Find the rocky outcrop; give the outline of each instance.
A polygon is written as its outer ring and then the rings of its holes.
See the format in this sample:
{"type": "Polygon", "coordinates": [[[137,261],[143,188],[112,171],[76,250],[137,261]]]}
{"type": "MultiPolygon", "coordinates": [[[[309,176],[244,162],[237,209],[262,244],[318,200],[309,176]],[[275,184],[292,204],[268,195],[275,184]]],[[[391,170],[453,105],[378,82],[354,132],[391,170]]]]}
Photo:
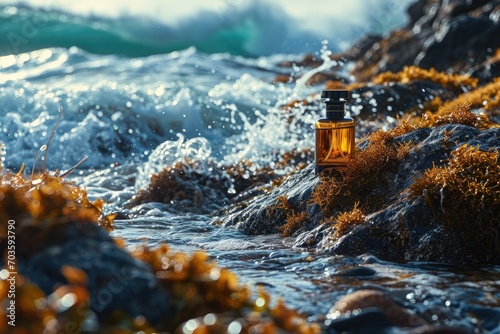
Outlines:
{"type": "MultiPolygon", "coordinates": [[[[446,166],[447,161],[454,152],[465,144],[485,152],[500,149],[500,128],[480,130],[469,126],[454,124],[444,126],[418,129],[395,138],[394,143],[400,145],[411,142],[411,148],[404,158],[377,171],[377,175],[369,176],[377,179],[377,186],[358,200],[377,199],[378,193],[383,202],[374,211],[365,212],[366,218],[365,223],[350,226],[341,236],[334,235],[339,223],[335,221],[328,222],[329,217],[349,208],[343,207],[333,207],[331,213],[325,215],[311,198],[322,178],[315,175],[313,165],[296,173],[280,186],[268,194],[258,196],[241,205],[233,206],[227,213],[216,218],[216,222],[225,226],[232,226],[251,234],[276,233],[280,232],[290,216],[299,212],[307,213],[293,235],[296,247],[311,247],[336,254],[355,255],[370,253],[382,259],[394,261],[433,261],[445,263],[500,263],[500,253],[495,245],[490,251],[483,251],[474,240],[464,238],[457,229],[451,228],[444,222],[445,218],[440,216],[440,211],[447,210],[446,203],[458,200],[444,196],[440,200],[442,206],[436,208],[431,200],[425,196],[411,196],[410,188],[418,177],[434,166],[446,166]]],[[[358,146],[364,150],[370,143],[366,140],[358,146]]],[[[500,225],[497,221],[493,227],[498,233],[500,225]]],[[[489,233],[486,228],[478,233],[489,233]]],[[[489,173],[486,168],[483,173],[489,173]]]]}
{"type": "MultiPolygon", "coordinates": [[[[434,68],[441,71],[446,71],[451,69],[456,72],[465,72],[470,71],[479,64],[486,62],[500,46],[500,40],[496,37],[500,32],[499,17],[500,7],[496,1],[478,0],[468,1],[462,0],[438,1],[420,0],[411,5],[408,10],[410,20],[406,27],[392,33],[378,41],[374,41],[373,45],[363,54],[358,59],[352,73],[360,80],[368,80],[373,76],[386,71],[396,72],[402,70],[404,66],[414,65],[424,68],[434,68]]],[[[356,48],[346,53],[356,55],[356,48]]]]}
{"type": "Polygon", "coordinates": [[[134,258],[124,250],[117,246],[107,232],[93,223],[71,223],[51,232],[58,235],[56,239],[40,249],[34,254],[26,257],[18,256],[19,272],[42,289],[48,296],[60,285],[69,283],[62,273],[62,268],[68,266],[80,269],[86,274],[90,308],[100,321],[106,321],[111,318],[113,314],[122,313],[132,318],[143,316],[150,324],[157,325],[161,324],[164,318],[171,313],[171,308],[169,295],[160,285],[150,267],[146,264],[134,258]]]}

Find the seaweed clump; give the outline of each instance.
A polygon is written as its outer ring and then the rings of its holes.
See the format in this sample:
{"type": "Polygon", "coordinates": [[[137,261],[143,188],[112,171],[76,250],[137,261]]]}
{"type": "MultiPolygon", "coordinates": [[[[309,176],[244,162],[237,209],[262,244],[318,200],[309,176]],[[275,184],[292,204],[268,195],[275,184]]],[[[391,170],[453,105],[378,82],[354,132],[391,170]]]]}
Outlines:
{"type": "Polygon", "coordinates": [[[351,228],[356,225],[364,224],[367,220],[366,217],[363,213],[358,207],[358,203],[356,203],[351,211],[342,212],[338,216],[336,220],[337,224],[335,225],[336,229],[333,238],[339,238],[347,232],[351,228]]]}
{"type": "MultiPolygon", "coordinates": [[[[83,322],[89,311],[88,303],[89,299],[88,291],[82,283],[85,284],[86,275],[76,268],[67,267],[63,270],[70,276],[76,276],[69,273],[70,271],[77,272],[82,275],[82,280],[74,279],[67,284],[59,286],[50,296],[46,296],[44,292],[36,285],[31,282],[23,275],[17,274],[15,278],[16,285],[15,290],[16,304],[15,327],[12,327],[12,320],[8,317],[9,311],[7,310],[6,314],[1,314],[7,307],[7,306],[0,311],[0,332],[6,333],[15,328],[20,332],[12,331],[16,333],[58,333],[69,328],[75,328],[75,325],[83,322]]],[[[0,300],[4,306],[9,302],[10,281],[1,279],[0,282],[0,300]]]]}
{"type": "Polygon", "coordinates": [[[270,297],[260,288],[256,300],[251,298],[251,292],[247,287],[239,285],[237,276],[228,270],[217,267],[215,261],[211,261],[205,253],[199,252],[188,254],[173,251],[166,245],[161,245],[154,250],[142,245],[131,252],[133,256],[149,264],[164,288],[169,292],[173,299],[174,315],[167,323],[165,327],[169,332],[184,333],[226,333],[231,332],[231,328],[238,328],[238,333],[279,333],[284,332],[291,333],[312,334],[319,333],[319,327],[314,324],[309,324],[304,317],[294,310],[287,308],[281,300],[275,305],[271,305],[270,297]]]}
{"type": "Polygon", "coordinates": [[[357,151],[355,156],[342,171],[325,171],[321,176],[321,181],[312,194],[311,201],[319,206],[327,220],[332,219],[336,211],[349,210],[352,203],[359,203],[359,209],[365,212],[371,212],[381,207],[387,199],[387,194],[380,192],[380,184],[385,183],[384,172],[397,165],[409,152],[411,148],[411,143],[398,144],[393,141],[396,135],[395,131],[379,131],[368,138],[369,143],[366,149],[357,151]]]}
{"type": "Polygon", "coordinates": [[[335,222],[336,231],[334,237],[339,238],[347,231],[349,226],[363,222],[362,213],[379,211],[392,194],[386,186],[390,184],[390,180],[386,179],[385,175],[396,168],[401,161],[407,156],[414,146],[413,142],[396,143],[395,138],[418,129],[439,126],[447,124],[462,124],[484,129],[499,126],[495,123],[490,122],[487,116],[474,114],[470,109],[470,103],[456,106],[443,115],[425,113],[418,124],[413,124],[406,120],[402,120],[398,126],[391,130],[386,131],[380,130],[367,137],[368,144],[364,150],[357,149],[355,157],[350,161],[345,169],[340,171],[326,171],[321,176],[321,181],[314,191],[311,197],[311,202],[318,205],[322,212],[325,222],[335,222]],[[352,203],[357,203],[353,209],[352,203]]]}
{"type": "Polygon", "coordinates": [[[227,196],[230,188],[229,179],[221,174],[216,173],[217,166],[199,161],[179,161],[171,165],[166,167],[157,174],[152,175],[147,188],[140,190],[131,200],[130,205],[137,205],[148,202],[157,202],[174,205],[177,209],[182,210],[202,211],[202,212],[214,210],[213,205],[217,205],[219,201],[227,196]]]}
{"type": "Polygon", "coordinates": [[[297,210],[288,200],[286,196],[279,196],[276,201],[274,205],[267,208],[267,213],[270,218],[276,210],[280,210],[279,214],[286,214],[286,221],[283,225],[278,228],[281,233],[281,236],[285,237],[289,237],[291,236],[308,222],[308,216],[307,212],[297,210]]]}
{"type": "Polygon", "coordinates": [[[388,71],[375,76],[372,80],[373,83],[378,84],[393,82],[397,82],[406,83],[417,80],[427,81],[431,81],[456,90],[462,89],[462,87],[470,87],[475,88],[478,83],[478,79],[466,75],[454,74],[449,74],[437,71],[433,68],[427,69],[420,68],[416,66],[405,66],[402,71],[395,73],[388,71]]]}
{"type": "Polygon", "coordinates": [[[495,116],[500,114],[499,110],[500,104],[500,78],[495,78],[494,81],[471,91],[460,95],[455,99],[442,104],[437,113],[440,115],[446,114],[448,110],[452,110],[458,106],[466,104],[470,104],[471,108],[483,108],[488,115],[495,116]]]}
{"type": "Polygon", "coordinates": [[[434,127],[449,124],[461,124],[471,126],[481,130],[492,128],[499,127],[500,125],[489,120],[488,116],[481,114],[476,114],[471,111],[472,104],[465,100],[465,102],[461,104],[454,103],[447,106],[447,109],[441,109],[447,111],[443,111],[436,113],[432,113],[428,111],[422,116],[419,124],[416,128],[434,127]]]}
{"type": "Polygon", "coordinates": [[[500,211],[500,166],[498,160],[499,155],[498,151],[483,151],[477,148],[465,144],[453,151],[447,165],[440,167],[434,167],[425,171],[410,187],[412,197],[423,197],[427,202],[437,221],[442,222],[447,230],[459,233],[469,252],[487,260],[489,256],[498,256],[500,252],[500,219],[498,215],[500,211]]]}
{"type": "Polygon", "coordinates": [[[281,184],[288,174],[306,167],[313,157],[313,151],[304,149],[294,149],[283,153],[272,155],[270,165],[260,166],[245,158],[236,164],[227,166],[220,166],[212,161],[190,160],[178,161],[171,165],[167,166],[157,174],[153,174],[147,187],[138,191],[129,202],[127,206],[134,206],[149,202],[156,202],[168,204],[179,211],[187,211],[209,213],[217,210],[229,200],[248,191],[267,191],[273,187],[281,184]]]}
{"type": "MultiPolygon", "coordinates": [[[[62,178],[48,173],[33,174],[29,177],[23,176],[22,169],[18,174],[5,173],[0,175],[0,251],[4,264],[8,266],[10,272],[17,272],[18,262],[35,254],[37,250],[63,241],[66,228],[72,224],[94,223],[109,231],[113,229],[114,215],[103,215],[102,210],[104,203],[103,199],[89,200],[85,190],[62,178]],[[15,236],[15,261],[10,261],[13,255],[11,248],[7,248],[13,236],[15,236]]],[[[68,284],[61,284],[48,296],[37,286],[20,273],[15,275],[16,293],[16,329],[28,333],[56,333],[82,323],[89,312],[89,295],[86,285],[86,274],[78,268],[63,267],[61,273],[67,280],[68,284]]],[[[12,276],[0,278],[0,302],[7,306],[12,276]]],[[[2,314],[0,322],[0,332],[7,332],[9,318],[2,314]]],[[[0,313],[6,312],[4,307],[0,313]]]]}
{"type": "Polygon", "coordinates": [[[113,224],[114,215],[102,215],[104,202],[101,198],[94,201],[88,199],[86,191],[73,183],[66,181],[61,177],[51,175],[47,172],[34,175],[28,178],[23,175],[22,170],[17,174],[7,173],[0,175],[0,253],[4,253],[7,245],[8,227],[8,221],[15,221],[17,252],[23,251],[27,253],[18,255],[27,255],[31,254],[41,247],[49,243],[58,241],[58,237],[62,235],[67,224],[93,222],[110,231],[113,229],[113,224]]]}

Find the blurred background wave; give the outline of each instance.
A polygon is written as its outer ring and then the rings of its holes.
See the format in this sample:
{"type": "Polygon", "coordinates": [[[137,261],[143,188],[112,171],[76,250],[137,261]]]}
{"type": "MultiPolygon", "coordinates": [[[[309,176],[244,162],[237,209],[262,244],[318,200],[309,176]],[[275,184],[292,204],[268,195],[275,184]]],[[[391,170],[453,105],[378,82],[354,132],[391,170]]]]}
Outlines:
{"type": "Polygon", "coordinates": [[[114,54],[135,57],[172,52],[194,46],[197,50],[207,53],[226,53],[251,57],[280,53],[294,54],[314,51],[320,49],[322,40],[329,40],[332,51],[344,50],[355,39],[368,32],[380,34],[403,24],[406,19],[405,11],[411,1],[405,0],[317,0],[307,1],[299,0],[253,1],[249,0],[171,1],[154,0],[140,1],[112,0],[108,1],[28,0],[9,1],[0,0],[0,55],[14,54],[52,47],[70,47],[75,46],[95,54],[114,54]]]}

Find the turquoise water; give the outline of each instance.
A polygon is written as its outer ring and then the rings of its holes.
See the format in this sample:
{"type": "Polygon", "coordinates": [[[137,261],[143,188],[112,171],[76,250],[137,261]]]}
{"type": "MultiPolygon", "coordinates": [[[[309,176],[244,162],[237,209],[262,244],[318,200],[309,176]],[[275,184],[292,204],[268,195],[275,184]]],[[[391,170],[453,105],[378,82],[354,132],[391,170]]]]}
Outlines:
{"type": "Polygon", "coordinates": [[[128,17],[123,17],[116,19],[101,17],[86,17],[59,11],[48,11],[40,8],[24,7],[0,7],[0,55],[15,54],[51,47],[60,47],[67,48],[76,46],[92,53],[123,55],[129,57],[139,57],[172,52],[194,46],[199,50],[206,53],[228,52],[235,55],[254,56],[245,46],[260,37],[259,25],[252,16],[241,22],[236,22],[226,25],[222,24],[208,36],[199,35],[199,37],[180,34],[178,30],[146,18],[128,17]]]}

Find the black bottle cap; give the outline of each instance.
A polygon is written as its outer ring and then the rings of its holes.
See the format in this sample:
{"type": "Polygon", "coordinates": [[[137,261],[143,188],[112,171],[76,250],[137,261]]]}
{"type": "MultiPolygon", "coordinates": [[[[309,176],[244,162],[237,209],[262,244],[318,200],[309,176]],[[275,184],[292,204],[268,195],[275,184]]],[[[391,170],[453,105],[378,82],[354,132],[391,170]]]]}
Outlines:
{"type": "Polygon", "coordinates": [[[344,106],[349,96],[349,90],[325,90],[321,92],[321,97],[328,100],[325,101],[326,107],[326,118],[329,119],[339,120],[344,118],[345,114],[345,110],[344,106]]]}
{"type": "Polygon", "coordinates": [[[321,94],[321,98],[327,98],[331,100],[341,100],[346,101],[349,97],[349,91],[347,90],[323,90],[321,94]]]}

